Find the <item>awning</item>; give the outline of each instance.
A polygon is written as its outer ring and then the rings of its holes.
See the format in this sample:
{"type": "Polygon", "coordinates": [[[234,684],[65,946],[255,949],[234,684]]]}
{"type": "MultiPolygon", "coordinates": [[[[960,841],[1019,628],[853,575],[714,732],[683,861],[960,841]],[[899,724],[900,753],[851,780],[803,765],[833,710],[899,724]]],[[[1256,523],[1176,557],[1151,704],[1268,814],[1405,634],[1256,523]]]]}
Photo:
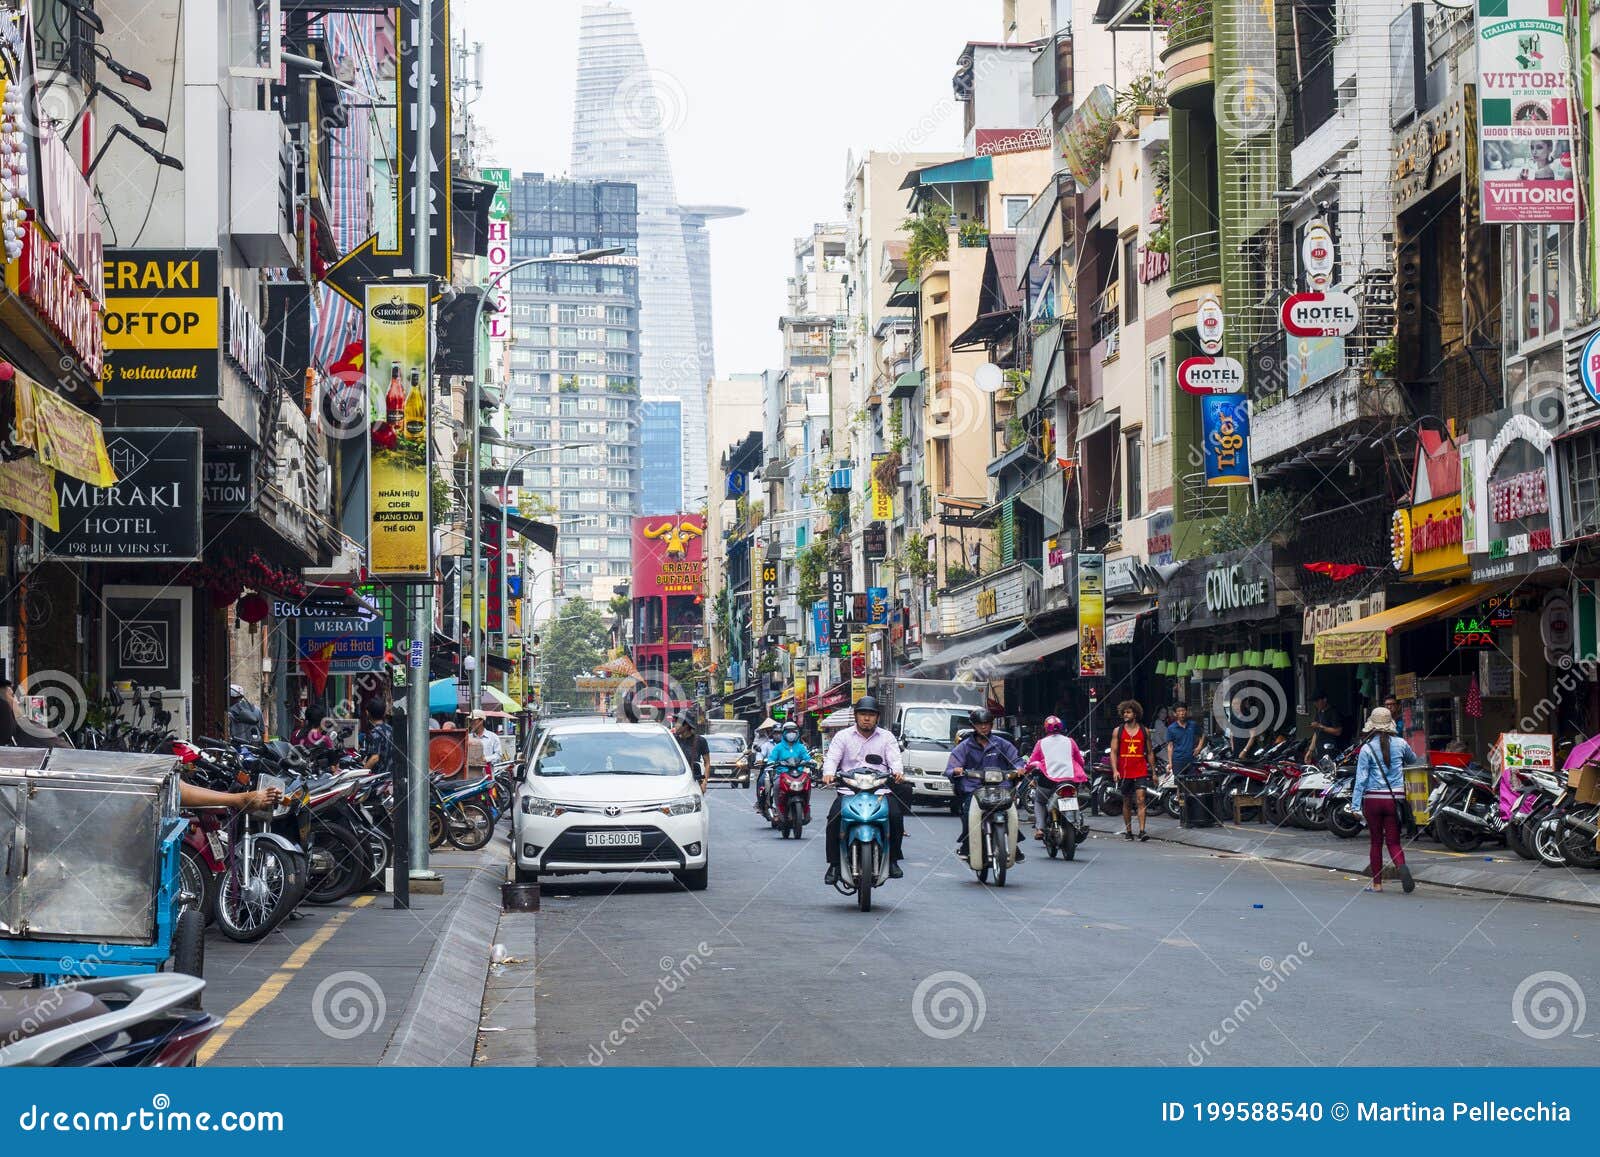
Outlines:
{"type": "Polygon", "coordinates": [[[951,343],[951,349],[958,350],[983,346],[1009,331],[1014,333],[1018,323],[1019,310],[1009,309],[980,315],[960,334],[951,343]]]}
{"type": "MultiPolygon", "coordinates": [[[[951,672],[965,661],[985,655],[996,657],[1006,643],[1024,631],[1025,627],[1019,623],[1014,625],[957,639],[938,653],[925,658],[910,674],[916,677],[923,677],[938,672],[951,672]]],[[[971,664],[973,675],[982,678],[998,677],[998,673],[992,672],[988,663],[971,664]]]]}
{"type": "Polygon", "coordinates": [[[1003,677],[1033,667],[1042,660],[1075,647],[1078,640],[1078,631],[1073,629],[1025,641],[994,656],[993,665],[996,677],[1003,677]]]}
{"type": "Polygon", "coordinates": [[[1080,418],[1080,426],[1075,440],[1080,443],[1101,432],[1120,420],[1120,409],[1112,409],[1097,416],[1091,412],[1080,418]]]}
{"type": "Polygon", "coordinates": [[[908,308],[917,305],[920,299],[920,288],[918,282],[910,278],[905,278],[900,281],[886,300],[886,305],[892,308],[908,308]]]}
{"type": "Polygon", "coordinates": [[[808,709],[814,712],[821,712],[836,708],[849,707],[849,682],[842,682],[808,702],[808,709]]]}
{"type": "Polygon", "coordinates": [[[921,370],[908,370],[896,378],[890,391],[890,398],[907,398],[913,396],[915,392],[922,384],[923,374],[921,370]]]}
{"type": "Polygon", "coordinates": [[[557,526],[519,515],[507,513],[506,518],[509,529],[515,533],[524,536],[537,546],[551,553],[555,553],[558,536],[557,526]]]}
{"type": "Polygon", "coordinates": [[[1503,584],[1488,583],[1454,586],[1369,616],[1322,631],[1315,637],[1315,663],[1319,665],[1353,663],[1382,662],[1387,659],[1387,639],[1390,634],[1448,614],[1465,606],[1479,602],[1504,588],[1503,584]]]}
{"type": "Polygon", "coordinates": [[[1107,625],[1105,641],[1106,645],[1127,645],[1133,642],[1139,616],[1134,616],[1115,621],[1107,625]]]}
{"type": "Polygon", "coordinates": [[[962,159],[911,171],[905,178],[899,188],[906,189],[936,184],[948,184],[991,181],[993,177],[993,163],[991,157],[985,156],[962,159]]]}
{"type": "Polygon", "coordinates": [[[497,191],[496,183],[474,180],[456,174],[451,183],[453,242],[455,254],[462,256],[487,256],[488,250],[491,206],[497,191]]]}

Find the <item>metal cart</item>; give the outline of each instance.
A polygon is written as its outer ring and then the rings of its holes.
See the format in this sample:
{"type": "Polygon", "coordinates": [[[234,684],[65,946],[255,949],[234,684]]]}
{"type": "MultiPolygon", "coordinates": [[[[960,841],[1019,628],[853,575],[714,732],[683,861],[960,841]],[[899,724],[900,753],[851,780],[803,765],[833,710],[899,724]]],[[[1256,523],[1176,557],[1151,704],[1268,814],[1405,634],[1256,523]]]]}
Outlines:
{"type": "Polygon", "coordinates": [[[203,915],[181,895],[180,848],[188,822],[178,814],[179,763],[172,756],[60,749],[0,749],[0,973],[32,974],[41,984],[151,972],[166,968],[198,976],[203,972],[203,915]]]}

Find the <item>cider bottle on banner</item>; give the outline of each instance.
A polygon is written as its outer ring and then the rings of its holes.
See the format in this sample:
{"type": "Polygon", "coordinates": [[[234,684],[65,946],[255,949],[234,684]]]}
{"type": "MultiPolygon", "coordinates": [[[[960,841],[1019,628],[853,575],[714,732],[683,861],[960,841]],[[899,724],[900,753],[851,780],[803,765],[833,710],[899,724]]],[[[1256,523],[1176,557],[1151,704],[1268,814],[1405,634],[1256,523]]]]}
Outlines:
{"type": "Polygon", "coordinates": [[[426,399],[420,387],[420,370],[412,369],[410,377],[410,387],[404,402],[405,433],[410,440],[421,442],[426,431],[426,399]]]}
{"type": "Polygon", "coordinates": [[[390,426],[398,426],[403,417],[405,399],[403,390],[400,363],[396,361],[391,363],[390,377],[385,399],[386,421],[390,426]]]}

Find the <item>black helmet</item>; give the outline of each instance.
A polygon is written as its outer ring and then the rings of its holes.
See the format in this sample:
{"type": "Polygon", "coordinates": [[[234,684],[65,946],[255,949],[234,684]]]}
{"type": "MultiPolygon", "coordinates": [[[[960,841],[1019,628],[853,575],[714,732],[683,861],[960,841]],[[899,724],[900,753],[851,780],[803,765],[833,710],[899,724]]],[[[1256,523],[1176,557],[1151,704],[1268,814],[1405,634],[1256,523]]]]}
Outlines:
{"type": "Polygon", "coordinates": [[[982,724],[992,723],[994,718],[992,714],[987,708],[979,707],[969,712],[968,718],[969,722],[975,726],[982,724]]]}
{"type": "Polygon", "coordinates": [[[857,714],[864,712],[869,712],[881,715],[881,708],[876,698],[869,694],[863,696],[854,704],[853,712],[857,714]]]}

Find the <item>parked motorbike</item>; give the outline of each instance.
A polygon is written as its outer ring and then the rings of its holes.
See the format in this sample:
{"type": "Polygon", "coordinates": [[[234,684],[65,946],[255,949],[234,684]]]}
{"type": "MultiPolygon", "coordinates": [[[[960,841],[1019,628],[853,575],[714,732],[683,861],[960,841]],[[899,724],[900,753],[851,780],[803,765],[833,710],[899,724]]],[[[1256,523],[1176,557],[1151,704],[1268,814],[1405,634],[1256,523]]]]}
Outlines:
{"type": "Polygon", "coordinates": [[[1484,840],[1504,838],[1506,821],[1501,814],[1497,789],[1490,769],[1479,761],[1472,761],[1464,767],[1435,766],[1430,770],[1436,782],[1429,799],[1430,826],[1434,836],[1445,848],[1458,853],[1470,853],[1480,847],[1484,840]]]}
{"type": "Polygon", "coordinates": [[[890,877],[889,806],[887,798],[891,793],[891,779],[880,756],[868,755],[866,766],[843,773],[838,780],[838,791],[841,797],[839,878],[834,887],[844,895],[856,895],[859,911],[871,911],[872,893],[890,877]]]}
{"type": "Polygon", "coordinates": [[[197,1008],[204,980],[181,973],[170,972],[81,981],[57,987],[0,991],[0,1067],[181,1067],[191,1065],[204,1042],[224,1022],[197,1008]]]}
{"type": "Polygon", "coordinates": [[[980,781],[964,821],[968,827],[968,863],[981,883],[986,883],[992,873],[995,886],[1004,886],[1009,868],[1016,862],[1018,827],[1013,781],[1015,774],[996,767],[982,770],[980,781]]]}
{"type": "Polygon", "coordinates": [[[787,759],[775,765],[773,790],[775,797],[773,824],[781,829],[783,838],[802,838],[804,828],[811,818],[812,777],[817,767],[816,762],[787,759]]]}

